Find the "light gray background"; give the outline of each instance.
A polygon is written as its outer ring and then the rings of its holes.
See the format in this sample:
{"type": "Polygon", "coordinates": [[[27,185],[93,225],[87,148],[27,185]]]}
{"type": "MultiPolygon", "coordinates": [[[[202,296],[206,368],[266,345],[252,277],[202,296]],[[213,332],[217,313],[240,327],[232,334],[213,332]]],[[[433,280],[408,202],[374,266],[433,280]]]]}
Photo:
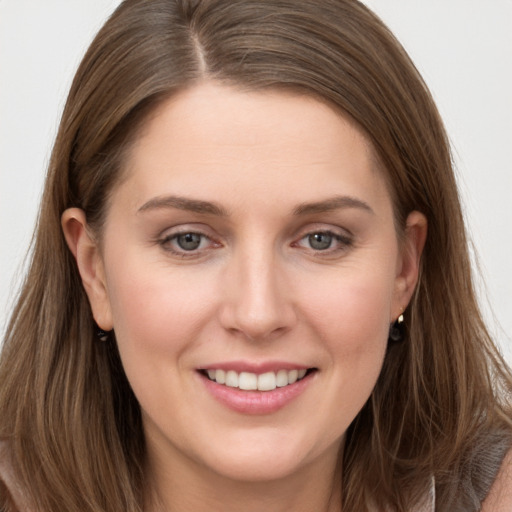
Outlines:
{"type": "MultiPolygon", "coordinates": [[[[466,215],[478,257],[480,268],[476,275],[482,305],[491,328],[508,358],[512,361],[512,98],[512,0],[365,0],[383,19],[402,42],[431,88],[451,138],[466,215]]],[[[120,0],[0,0],[0,332],[4,330],[18,285],[23,274],[23,260],[30,241],[46,167],[61,110],[74,72],[90,40],[120,0]]]]}

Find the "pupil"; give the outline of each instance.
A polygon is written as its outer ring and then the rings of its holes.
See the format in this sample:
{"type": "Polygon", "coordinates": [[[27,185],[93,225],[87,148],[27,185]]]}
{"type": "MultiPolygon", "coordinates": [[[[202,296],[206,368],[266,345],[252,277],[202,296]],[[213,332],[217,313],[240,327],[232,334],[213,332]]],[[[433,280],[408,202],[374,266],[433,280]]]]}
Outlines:
{"type": "Polygon", "coordinates": [[[201,235],[194,233],[187,233],[178,236],[177,241],[178,244],[181,249],[188,251],[194,250],[198,248],[201,242],[201,235]]]}
{"type": "Polygon", "coordinates": [[[309,242],[311,247],[316,250],[323,250],[327,249],[331,246],[332,240],[332,235],[325,233],[316,233],[309,236],[309,242]]]}

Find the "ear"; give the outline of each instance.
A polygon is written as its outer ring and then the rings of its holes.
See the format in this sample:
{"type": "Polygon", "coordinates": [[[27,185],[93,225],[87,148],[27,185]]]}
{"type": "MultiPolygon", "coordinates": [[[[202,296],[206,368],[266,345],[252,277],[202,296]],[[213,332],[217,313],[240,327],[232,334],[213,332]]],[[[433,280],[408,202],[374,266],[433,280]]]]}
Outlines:
{"type": "Polygon", "coordinates": [[[391,322],[395,321],[406,308],[414,292],[419,276],[419,271],[422,252],[425,244],[427,233],[427,219],[423,214],[417,211],[413,211],[408,216],[406,222],[404,237],[401,243],[400,253],[397,266],[397,272],[395,280],[395,287],[391,322]]]}
{"type": "Polygon", "coordinates": [[[61,217],[61,224],[67,244],[76,261],[81,278],[91,306],[93,317],[100,328],[106,331],[113,329],[111,309],[107,291],[103,260],[97,243],[88,228],[85,213],[80,208],[71,208],[64,211],[61,217]]]}

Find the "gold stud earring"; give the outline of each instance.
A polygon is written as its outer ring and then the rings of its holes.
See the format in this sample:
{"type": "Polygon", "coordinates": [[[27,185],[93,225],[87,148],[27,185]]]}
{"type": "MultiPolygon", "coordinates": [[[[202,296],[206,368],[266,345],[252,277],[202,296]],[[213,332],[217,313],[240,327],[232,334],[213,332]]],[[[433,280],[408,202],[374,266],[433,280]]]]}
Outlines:
{"type": "Polygon", "coordinates": [[[96,335],[99,340],[103,342],[106,342],[109,338],[112,332],[113,331],[106,331],[96,325],[95,328],[96,335]]]}
{"type": "Polygon", "coordinates": [[[398,317],[395,322],[390,325],[389,334],[389,340],[393,342],[398,342],[403,341],[404,337],[404,318],[403,313],[404,309],[402,307],[402,312],[398,317]]]}

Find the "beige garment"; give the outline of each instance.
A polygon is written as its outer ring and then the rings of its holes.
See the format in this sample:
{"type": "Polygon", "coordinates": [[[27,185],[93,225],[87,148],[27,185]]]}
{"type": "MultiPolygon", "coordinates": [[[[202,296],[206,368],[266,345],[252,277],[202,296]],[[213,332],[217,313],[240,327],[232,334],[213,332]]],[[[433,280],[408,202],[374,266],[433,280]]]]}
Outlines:
{"type": "Polygon", "coordinates": [[[435,481],[434,477],[432,477],[430,486],[429,490],[418,505],[413,512],[435,512],[435,481]]]}

